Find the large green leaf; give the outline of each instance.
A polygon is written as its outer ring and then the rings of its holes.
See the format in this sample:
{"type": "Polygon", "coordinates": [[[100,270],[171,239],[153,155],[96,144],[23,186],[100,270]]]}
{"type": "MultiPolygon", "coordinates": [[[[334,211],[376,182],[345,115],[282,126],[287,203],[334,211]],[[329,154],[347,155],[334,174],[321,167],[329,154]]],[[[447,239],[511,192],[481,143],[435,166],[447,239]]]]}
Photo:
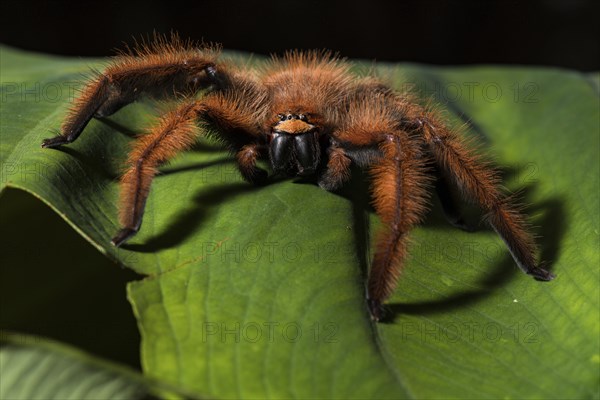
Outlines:
{"type": "Polygon", "coordinates": [[[179,157],[155,180],[140,233],[123,249],[114,249],[107,243],[118,228],[116,218],[117,180],[133,132],[139,132],[150,122],[151,104],[129,106],[108,119],[92,121],[79,141],[61,150],[40,149],[40,142],[58,128],[68,106],[69,88],[80,72],[99,63],[35,55],[2,48],[1,184],[25,190],[44,201],[104,254],[149,277],[130,284],[128,292],[142,334],[142,364],[146,374],[177,384],[189,391],[223,397],[333,397],[486,398],[561,397],[598,398],[600,363],[598,220],[599,110],[597,77],[553,69],[491,67],[437,68],[414,65],[385,65],[378,68],[398,87],[416,85],[417,91],[446,105],[455,123],[469,122],[469,134],[478,136],[505,167],[508,187],[522,190],[540,239],[542,255],[558,278],[550,283],[538,283],[517,271],[498,237],[486,230],[471,234],[453,229],[444,222],[435,203],[429,218],[413,233],[414,243],[402,281],[390,303],[395,316],[393,323],[372,325],[364,305],[364,284],[369,255],[366,192],[360,183],[339,195],[325,192],[311,184],[282,180],[258,189],[241,181],[228,155],[211,143],[201,141],[195,150],[179,157]]]}

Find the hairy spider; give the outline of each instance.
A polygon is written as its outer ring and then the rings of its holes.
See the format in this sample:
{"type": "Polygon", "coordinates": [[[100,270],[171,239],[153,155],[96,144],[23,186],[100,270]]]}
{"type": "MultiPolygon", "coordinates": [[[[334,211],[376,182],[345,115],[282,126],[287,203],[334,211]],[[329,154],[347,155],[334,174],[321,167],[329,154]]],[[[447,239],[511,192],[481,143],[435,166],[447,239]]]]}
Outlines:
{"type": "Polygon", "coordinates": [[[360,77],[350,73],[348,64],[327,52],[290,52],[280,59],[276,57],[258,70],[245,70],[220,60],[218,48],[185,42],[174,36],[169,40],[161,38],[117,56],[107,68],[89,81],[73,104],[62,126],[60,135],[43,141],[42,147],[50,148],[74,142],[92,117],[107,117],[143,95],[159,98],[173,98],[182,93],[187,94],[177,108],[163,116],[150,132],[137,140],[128,158],[129,167],[121,179],[120,230],[111,241],[117,247],[140,230],[146,200],[158,166],[192,145],[196,139],[199,125],[212,127],[235,155],[240,173],[249,183],[260,184],[267,179],[269,173],[257,166],[257,159],[268,159],[274,174],[292,176],[314,176],[322,189],[334,191],[349,180],[351,163],[366,168],[372,179],[372,196],[374,209],[385,227],[379,236],[367,286],[367,303],[372,319],[381,320],[383,303],[396,287],[406,253],[408,233],[422,218],[427,208],[429,187],[435,186],[446,216],[453,225],[466,229],[450,190],[452,184],[458,188],[464,199],[478,205],[485,214],[485,219],[504,241],[520,269],[539,280],[548,281],[555,277],[536,263],[536,247],[523,215],[501,189],[498,174],[467,147],[457,133],[446,126],[434,111],[413,102],[407,94],[399,93],[372,76],[360,77]],[[201,90],[207,91],[203,96],[192,96],[201,90]]]}

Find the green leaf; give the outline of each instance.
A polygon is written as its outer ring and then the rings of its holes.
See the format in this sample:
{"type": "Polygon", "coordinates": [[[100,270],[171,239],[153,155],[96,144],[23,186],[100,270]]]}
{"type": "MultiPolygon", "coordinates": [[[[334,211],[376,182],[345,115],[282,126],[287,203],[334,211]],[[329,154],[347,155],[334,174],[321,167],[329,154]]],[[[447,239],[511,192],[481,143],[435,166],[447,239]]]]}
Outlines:
{"type": "Polygon", "coordinates": [[[147,398],[150,392],[149,383],[145,381],[142,375],[121,366],[96,359],[86,354],[63,345],[37,337],[3,332],[0,344],[0,373],[2,377],[0,388],[0,399],[75,399],[79,400],[90,399],[138,399],[147,398]]]}
{"type": "Polygon", "coordinates": [[[1,135],[2,185],[26,190],[49,205],[103,254],[148,277],[130,284],[127,292],[142,334],[142,363],[145,374],[164,379],[191,392],[220,397],[451,398],[599,398],[600,346],[598,248],[599,234],[598,179],[600,137],[597,75],[543,68],[474,67],[454,68],[413,65],[380,65],[377,69],[399,89],[408,86],[446,107],[454,124],[468,123],[467,135],[475,135],[505,168],[507,187],[521,189],[540,240],[542,257],[558,277],[551,283],[539,283],[518,272],[500,239],[488,230],[465,234],[445,224],[435,201],[427,221],[413,232],[413,245],[401,282],[389,304],[396,317],[391,324],[371,324],[364,303],[364,284],[369,257],[368,226],[376,230],[376,217],[365,223],[366,189],[359,183],[340,194],[327,193],[310,184],[288,180],[255,189],[241,180],[230,157],[213,143],[201,140],[197,148],[175,159],[154,182],[140,233],[123,249],[112,248],[108,242],[117,229],[118,178],[132,136],[152,122],[153,106],[146,103],[129,106],[108,119],[92,121],[78,141],[60,150],[40,149],[39,143],[59,127],[68,105],[71,82],[97,62],[54,58],[2,48],[2,86],[1,135]],[[48,91],[64,86],[56,101],[48,91]]]}

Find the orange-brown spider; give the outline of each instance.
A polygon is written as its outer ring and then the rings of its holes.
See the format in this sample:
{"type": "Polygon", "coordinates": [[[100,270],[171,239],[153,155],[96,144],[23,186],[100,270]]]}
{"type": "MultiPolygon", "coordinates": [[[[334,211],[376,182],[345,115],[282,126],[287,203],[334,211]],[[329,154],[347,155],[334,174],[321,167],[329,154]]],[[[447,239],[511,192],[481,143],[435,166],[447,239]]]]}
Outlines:
{"type": "Polygon", "coordinates": [[[405,94],[396,92],[374,77],[359,77],[349,72],[347,63],[327,53],[311,52],[291,52],[282,58],[275,58],[259,70],[242,70],[218,58],[219,52],[215,47],[197,46],[174,37],[169,41],[159,38],[152,43],[117,57],[103,72],[87,83],[80,97],[74,103],[61,128],[61,135],[43,141],[42,147],[54,147],[74,142],[92,117],[108,116],[144,95],[169,98],[179,93],[195,94],[200,90],[209,89],[200,99],[188,95],[176,109],[165,115],[148,134],[139,138],[128,158],[129,168],[121,179],[120,230],[111,241],[116,246],[121,245],[140,229],[145,204],[156,168],[195,142],[198,124],[211,126],[235,155],[241,176],[249,182],[259,184],[267,179],[268,173],[256,165],[258,159],[268,159],[274,173],[290,176],[315,176],[320,187],[333,192],[349,180],[351,163],[366,168],[372,178],[373,205],[385,228],[380,234],[368,281],[367,302],[372,319],[379,320],[382,316],[382,302],[388,298],[396,286],[406,253],[408,233],[422,218],[427,208],[428,188],[434,183],[446,214],[452,224],[465,228],[449,190],[450,184],[458,188],[465,200],[473,202],[482,209],[488,222],[505,242],[516,263],[523,271],[539,280],[551,280],[555,276],[536,264],[536,246],[523,217],[500,188],[498,174],[466,147],[460,137],[446,126],[434,112],[416,104],[405,94]]]}

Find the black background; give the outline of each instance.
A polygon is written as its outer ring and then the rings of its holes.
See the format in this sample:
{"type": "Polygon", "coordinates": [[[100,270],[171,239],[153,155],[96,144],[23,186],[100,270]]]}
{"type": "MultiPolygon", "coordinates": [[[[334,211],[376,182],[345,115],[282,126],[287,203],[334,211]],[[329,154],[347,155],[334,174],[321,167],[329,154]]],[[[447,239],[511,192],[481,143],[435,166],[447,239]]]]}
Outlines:
{"type": "Polygon", "coordinates": [[[222,43],[226,49],[241,50],[262,54],[278,53],[291,48],[329,48],[347,57],[373,59],[381,61],[409,61],[444,65],[483,63],[559,66],[586,71],[600,70],[599,24],[600,2],[593,0],[465,1],[376,1],[370,0],[341,2],[324,0],[240,1],[198,0],[187,2],[134,2],[107,0],[99,2],[79,1],[66,3],[54,1],[36,2],[5,0],[1,3],[0,42],[17,47],[51,53],[80,56],[103,56],[111,54],[134,36],[175,30],[185,37],[222,43]]]}

